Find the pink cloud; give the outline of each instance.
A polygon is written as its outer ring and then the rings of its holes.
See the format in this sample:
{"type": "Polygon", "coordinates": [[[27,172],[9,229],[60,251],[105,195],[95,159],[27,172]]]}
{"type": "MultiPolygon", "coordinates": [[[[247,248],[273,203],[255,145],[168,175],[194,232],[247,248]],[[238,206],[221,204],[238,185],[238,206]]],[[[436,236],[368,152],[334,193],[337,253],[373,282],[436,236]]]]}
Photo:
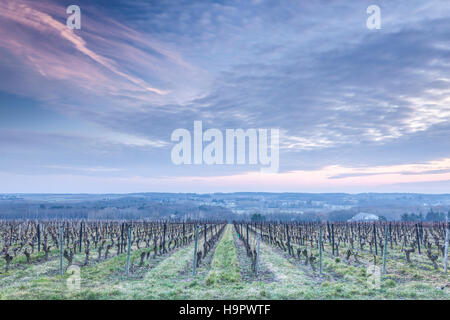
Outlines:
{"type": "Polygon", "coordinates": [[[258,171],[235,175],[203,177],[199,176],[192,177],[181,177],[173,178],[173,180],[180,184],[194,184],[213,187],[218,186],[229,188],[234,186],[238,186],[243,190],[258,190],[264,186],[268,186],[274,190],[297,190],[320,189],[334,188],[344,190],[347,188],[361,187],[366,188],[387,186],[395,184],[429,182],[450,181],[450,159],[442,159],[420,164],[414,164],[357,168],[345,167],[338,165],[324,167],[317,170],[299,170],[275,174],[265,174],[258,171]],[[335,178],[340,175],[344,176],[341,178],[335,178]]]}
{"type": "MultiPolygon", "coordinates": [[[[92,175],[65,175],[57,174],[35,175],[22,175],[0,172],[0,179],[15,182],[2,192],[85,192],[102,193],[115,192],[120,193],[149,191],[170,192],[226,192],[249,191],[288,192],[312,192],[320,190],[322,192],[349,192],[383,191],[391,188],[390,191],[400,191],[391,187],[395,184],[406,186],[411,183],[432,182],[450,182],[450,172],[445,173],[426,173],[431,170],[450,170],[450,159],[443,159],[421,164],[415,164],[357,168],[353,168],[338,166],[329,166],[316,170],[306,171],[294,171],[276,174],[263,174],[258,171],[226,176],[213,176],[207,177],[197,176],[171,177],[115,176],[112,171],[109,177],[95,176],[95,170],[91,170],[92,175]],[[359,174],[361,175],[336,179],[332,177],[339,174],[359,174]],[[32,189],[25,189],[30,185],[32,189]]],[[[441,193],[443,188],[439,189],[434,188],[441,193]]],[[[401,191],[405,191],[402,186],[401,191]]]]}
{"type": "MultiPolygon", "coordinates": [[[[5,48],[21,59],[23,65],[27,65],[31,68],[25,72],[33,72],[45,79],[66,80],[69,84],[59,84],[63,86],[74,85],[95,94],[128,97],[136,101],[158,104],[168,103],[172,99],[179,99],[180,93],[172,91],[180,87],[177,82],[184,78],[182,74],[197,72],[195,68],[183,60],[181,56],[172,49],[100,14],[94,19],[82,13],[82,30],[71,30],[65,24],[66,15],[64,7],[48,2],[35,2],[19,0],[5,0],[0,3],[0,46],[5,48]],[[157,52],[166,58],[157,57],[146,51],[147,48],[157,52]],[[142,75],[137,77],[136,71],[142,75]],[[155,81],[158,85],[150,84],[155,81]],[[131,45],[129,40],[135,44],[131,45]]],[[[26,88],[21,88],[21,94],[26,93],[26,88]]],[[[89,8],[88,12],[93,15],[94,9],[89,8]]]]}

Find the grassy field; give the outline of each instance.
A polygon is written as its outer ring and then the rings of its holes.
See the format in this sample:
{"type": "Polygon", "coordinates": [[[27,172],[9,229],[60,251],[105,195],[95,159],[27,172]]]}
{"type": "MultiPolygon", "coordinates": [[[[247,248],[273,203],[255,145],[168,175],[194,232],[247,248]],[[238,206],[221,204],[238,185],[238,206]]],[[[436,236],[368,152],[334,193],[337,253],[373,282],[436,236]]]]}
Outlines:
{"type": "MultiPolygon", "coordinates": [[[[56,254],[51,255],[50,260],[44,263],[38,253],[31,264],[27,264],[25,260],[17,260],[9,272],[0,274],[0,299],[450,299],[448,278],[443,272],[427,266],[425,261],[414,260],[423,258],[415,256],[412,263],[408,264],[399,250],[388,250],[387,273],[376,286],[370,284],[371,276],[369,272],[374,265],[381,268],[381,259],[376,260],[369,252],[360,252],[359,262],[345,260],[343,249],[340,257],[333,256],[326,251],[323,256],[323,274],[302,261],[289,256],[281,250],[261,241],[260,248],[259,272],[256,276],[251,269],[251,261],[246,252],[232,225],[227,225],[225,231],[215,246],[202,261],[194,277],[192,273],[194,244],[189,245],[145,261],[144,265],[138,267],[139,257],[142,250],[133,250],[131,272],[129,276],[125,276],[126,255],[122,254],[97,263],[94,254],[91,265],[80,268],[81,285],[79,289],[68,286],[66,281],[72,276],[67,273],[62,277],[58,273],[59,262],[56,254]]],[[[74,257],[74,264],[82,264],[83,255],[79,254],[74,257]]],[[[249,241],[255,242],[254,235],[249,241]]]]}

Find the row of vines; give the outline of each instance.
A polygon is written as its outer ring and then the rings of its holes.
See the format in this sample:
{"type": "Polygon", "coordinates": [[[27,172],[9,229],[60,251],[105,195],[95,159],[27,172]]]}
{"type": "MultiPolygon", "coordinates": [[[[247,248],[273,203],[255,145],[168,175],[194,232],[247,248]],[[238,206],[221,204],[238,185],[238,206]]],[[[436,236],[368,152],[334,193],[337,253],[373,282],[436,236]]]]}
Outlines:
{"type": "Polygon", "coordinates": [[[122,254],[129,253],[134,250],[141,250],[139,265],[143,265],[144,261],[170,252],[178,248],[191,244],[195,240],[204,239],[203,246],[196,250],[197,265],[212,247],[224,229],[225,223],[218,221],[191,221],[187,222],[147,221],[76,221],[72,220],[26,221],[9,221],[0,221],[0,262],[1,272],[7,273],[11,268],[58,259],[65,261],[64,265],[68,268],[73,264],[75,254],[82,254],[84,262],[80,265],[81,267],[96,264],[122,254]]]}
{"type": "Polygon", "coordinates": [[[319,267],[322,273],[321,259],[323,254],[335,259],[333,260],[360,263],[361,255],[373,257],[374,264],[383,261],[384,267],[386,259],[395,259],[409,264],[420,263],[427,265],[436,270],[447,270],[449,233],[450,223],[442,222],[417,223],[409,222],[342,222],[338,223],[322,222],[265,222],[251,223],[239,221],[233,223],[236,231],[254,264],[257,260],[256,241],[249,241],[253,234],[253,239],[259,238],[267,244],[280,250],[309,266],[315,271],[319,267]]]}

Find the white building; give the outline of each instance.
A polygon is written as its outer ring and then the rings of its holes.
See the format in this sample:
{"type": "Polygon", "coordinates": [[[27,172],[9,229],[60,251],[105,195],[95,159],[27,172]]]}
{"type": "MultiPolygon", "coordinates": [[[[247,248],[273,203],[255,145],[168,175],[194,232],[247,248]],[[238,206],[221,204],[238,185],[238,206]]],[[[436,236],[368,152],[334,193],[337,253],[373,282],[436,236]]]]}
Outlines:
{"type": "Polygon", "coordinates": [[[364,222],[365,221],[378,221],[379,219],[379,217],[377,215],[368,213],[361,212],[357,214],[347,221],[349,222],[353,222],[360,221],[364,222]]]}

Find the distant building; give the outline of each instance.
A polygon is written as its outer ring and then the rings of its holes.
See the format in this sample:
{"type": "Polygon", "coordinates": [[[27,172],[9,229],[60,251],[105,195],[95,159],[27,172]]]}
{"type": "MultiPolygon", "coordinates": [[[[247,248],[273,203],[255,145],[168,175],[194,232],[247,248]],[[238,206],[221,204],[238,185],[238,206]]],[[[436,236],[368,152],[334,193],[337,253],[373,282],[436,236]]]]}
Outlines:
{"type": "Polygon", "coordinates": [[[377,221],[381,219],[377,216],[378,215],[367,213],[361,212],[357,214],[347,221],[350,222],[355,222],[362,221],[360,222],[369,221],[377,221]]]}

